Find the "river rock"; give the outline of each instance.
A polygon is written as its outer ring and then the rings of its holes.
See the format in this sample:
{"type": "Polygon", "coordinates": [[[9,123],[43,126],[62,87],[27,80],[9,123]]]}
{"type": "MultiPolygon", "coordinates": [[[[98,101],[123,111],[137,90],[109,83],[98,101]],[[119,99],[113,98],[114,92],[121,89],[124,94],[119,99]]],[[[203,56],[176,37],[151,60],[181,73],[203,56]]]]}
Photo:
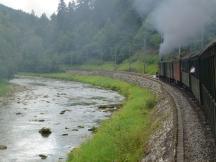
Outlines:
{"type": "Polygon", "coordinates": [[[0,150],[6,150],[7,148],[8,147],[4,145],[0,145],[0,150]]]}
{"type": "Polygon", "coordinates": [[[43,137],[47,137],[52,133],[50,129],[51,128],[43,128],[39,130],[39,132],[43,137]]]}
{"type": "Polygon", "coordinates": [[[28,121],[37,122],[44,122],[46,121],[42,119],[40,120],[36,120],[38,119],[34,120],[30,120],[28,121]]]}
{"type": "Polygon", "coordinates": [[[97,108],[102,109],[111,109],[118,108],[122,106],[122,104],[111,104],[107,105],[101,105],[97,108]]]}
{"type": "Polygon", "coordinates": [[[93,127],[87,130],[90,131],[94,133],[98,130],[97,129],[96,127],[93,127]]]}
{"type": "Polygon", "coordinates": [[[62,136],[68,136],[68,134],[62,134],[62,136]]]}
{"type": "Polygon", "coordinates": [[[72,131],[80,131],[77,129],[72,129],[72,131]]]}
{"type": "Polygon", "coordinates": [[[43,154],[40,154],[39,157],[44,160],[45,159],[47,159],[47,156],[43,154]]]}
{"type": "Polygon", "coordinates": [[[82,129],[85,128],[83,125],[79,125],[78,128],[82,129]]]}
{"type": "Polygon", "coordinates": [[[66,112],[70,112],[70,110],[64,110],[59,113],[62,115],[66,113],[66,112]]]}

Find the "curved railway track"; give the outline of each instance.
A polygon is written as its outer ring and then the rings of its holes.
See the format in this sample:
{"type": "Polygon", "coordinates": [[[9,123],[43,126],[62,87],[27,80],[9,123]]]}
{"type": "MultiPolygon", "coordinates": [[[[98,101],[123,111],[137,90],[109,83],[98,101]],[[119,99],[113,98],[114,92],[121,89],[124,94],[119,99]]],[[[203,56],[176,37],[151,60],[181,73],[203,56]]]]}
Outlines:
{"type": "Polygon", "coordinates": [[[176,161],[214,161],[216,158],[215,144],[214,139],[209,126],[205,121],[205,117],[201,109],[188,94],[186,94],[177,88],[166,84],[162,84],[168,92],[173,98],[174,99],[177,111],[178,121],[177,127],[178,131],[177,135],[178,139],[177,148],[177,157],[176,161]]]}
{"type": "MultiPolygon", "coordinates": [[[[164,120],[164,125],[173,125],[170,128],[172,132],[170,136],[170,130],[160,132],[160,136],[164,136],[164,137],[158,146],[155,144],[159,151],[163,152],[162,154],[158,154],[159,157],[154,157],[154,160],[146,159],[142,161],[175,161],[179,162],[188,161],[188,162],[195,161],[215,161],[216,157],[215,142],[213,137],[209,125],[205,121],[205,117],[201,108],[190,95],[186,93],[181,89],[170,85],[160,81],[156,79],[151,76],[146,75],[142,75],[135,73],[122,72],[94,71],[72,71],[80,74],[96,75],[100,75],[112,77],[116,79],[120,79],[128,82],[136,84],[140,86],[149,88],[157,95],[159,99],[159,104],[158,102],[159,109],[165,110],[168,104],[170,105],[167,107],[173,107],[168,111],[172,111],[172,123],[166,122],[164,120]],[[160,148],[160,144],[164,144],[164,146],[160,148]]],[[[155,154],[155,150],[152,150],[152,154],[155,154]]],[[[154,144],[154,138],[153,141],[154,144]]]]}

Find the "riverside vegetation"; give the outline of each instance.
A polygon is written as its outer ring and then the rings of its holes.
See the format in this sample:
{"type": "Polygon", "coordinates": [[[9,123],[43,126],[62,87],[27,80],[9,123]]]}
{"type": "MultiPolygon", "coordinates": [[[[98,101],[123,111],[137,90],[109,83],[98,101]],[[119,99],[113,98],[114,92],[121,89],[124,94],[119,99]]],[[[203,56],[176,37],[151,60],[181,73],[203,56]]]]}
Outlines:
{"type": "Polygon", "coordinates": [[[95,134],[78,148],[73,150],[69,155],[68,162],[86,162],[86,158],[90,162],[97,162],[124,161],[133,162],[141,160],[145,153],[146,147],[147,142],[150,136],[159,124],[152,121],[153,108],[156,103],[156,98],[149,90],[141,88],[135,85],[130,84],[123,81],[111,79],[106,77],[96,76],[91,76],[73,75],[69,73],[53,73],[49,74],[32,74],[30,75],[46,77],[57,79],[62,79],[70,81],[77,81],[91,84],[97,86],[117,91],[126,97],[126,99],[121,109],[115,112],[111,118],[103,122],[95,134]]]}
{"type": "Polygon", "coordinates": [[[127,59],[121,63],[120,64],[116,64],[112,62],[105,62],[89,63],[81,65],[65,66],[63,67],[66,69],[70,69],[70,68],[74,69],[89,70],[97,70],[116,71],[126,71],[149,74],[154,75],[155,75],[158,70],[158,64],[159,58],[157,55],[147,54],[143,55],[142,51],[141,53],[137,53],[136,56],[130,57],[132,58],[127,59]]]}
{"type": "Polygon", "coordinates": [[[6,81],[2,80],[0,80],[0,97],[6,96],[13,91],[13,86],[6,81]]]}

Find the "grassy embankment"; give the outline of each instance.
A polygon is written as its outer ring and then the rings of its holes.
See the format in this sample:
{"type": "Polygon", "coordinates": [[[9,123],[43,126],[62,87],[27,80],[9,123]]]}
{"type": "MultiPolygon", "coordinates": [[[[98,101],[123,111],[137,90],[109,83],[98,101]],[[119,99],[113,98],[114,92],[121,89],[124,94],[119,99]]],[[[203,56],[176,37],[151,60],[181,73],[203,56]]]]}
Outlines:
{"type": "MultiPolygon", "coordinates": [[[[102,70],[115,71],[113,70],[120,71],[130,71],[140,73],[144,73],[154,75],[158,70],[158,65],[159,57],[155,54],[150,55],[145,55],[144,58],[141,54],[138,56],[136,56],[125,61],[119,64],[115,65],[114,63],[110,62],[96,62],[80,65],[76,66],[72,66],[72,68],[74,68],[86,70],[102,70]]],[[[71,66],[67,67],[70,68],[70,67],[71,66]]]]}
{"type": "Polygon", "coordinates": [[[0,97],[5,96],[9,94],[13,91],[13,86],[8,83],[7,81],[1,80],[0,81],[0,97]]]}
{"type": "Polygon", "coordinates": [[[149,90],[145,89],[139,87],[122,81],[104,77],[96,76],[87,76],[73,75],[69,73],[55,73],[53,74],[42,74],[39,76],[45,77],[75,81],[83,82],[102,87],[109,89],[115,90],[119,92],[127,98],[122,108],[118,111],[113,114],[112,118],[107,120],[103,122],[97,132],[93,137],[82,144],[80,148],[76,149],[69,154],[69,162],[134,162],[138,161],[142,158],[145,153],[146,149],[146,144],[150,136],[153,131],[160,124],[156,121],[152,121],[153,108],[156,102],[156,98],[149,90]]]}

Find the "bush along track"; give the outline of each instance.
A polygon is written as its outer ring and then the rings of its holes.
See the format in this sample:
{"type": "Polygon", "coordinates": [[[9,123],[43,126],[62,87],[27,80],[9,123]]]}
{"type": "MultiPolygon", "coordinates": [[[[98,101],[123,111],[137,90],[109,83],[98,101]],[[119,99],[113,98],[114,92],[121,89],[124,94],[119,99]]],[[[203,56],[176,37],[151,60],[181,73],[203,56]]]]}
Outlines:
{"type": "Polygon", "coordinates": [[[52,78],[56,79],[60,79],[83,82],[98,86],[109,89],[116,90],[127,98],[121,109],[115,112],[111,118],[103,122],[95,134],[91,138],[86,141],[78,148],[73,150],[69,155],[68,161],[73,162],[113,162],[111,161],[120,162],[132,162],[141,161],[144,154],[147,149],[147,143],[150,137],[154,130],[158,127],[159,123],[153,122],[152,116],[156,102],[156,97],[149,90],[141,88],[135,85],[124,82],[125,81],[115,80],[110,78],[97,76],[92,76],[74,75],[67,73],[58,73],[54,74],[41,74],[40,76],[52,78]]]}

